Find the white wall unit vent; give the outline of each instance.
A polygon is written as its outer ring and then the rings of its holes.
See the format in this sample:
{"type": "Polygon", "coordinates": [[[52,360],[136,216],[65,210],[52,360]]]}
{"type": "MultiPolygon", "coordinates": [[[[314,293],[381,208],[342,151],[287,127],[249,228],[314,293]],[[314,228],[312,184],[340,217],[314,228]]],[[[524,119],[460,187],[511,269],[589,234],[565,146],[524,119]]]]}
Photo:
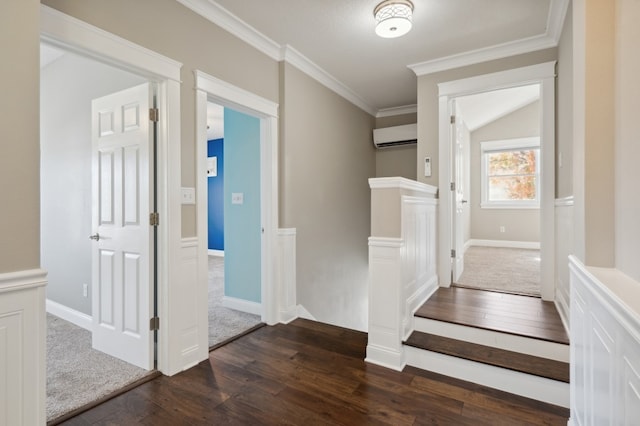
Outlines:
{"type": "Polygon", "coordinates": [[[413,144],[417,144],[417,124],[411,124],[391,127],[376,129],[373,130],[373,141],[376,148],[382,148],[413,144]]]}

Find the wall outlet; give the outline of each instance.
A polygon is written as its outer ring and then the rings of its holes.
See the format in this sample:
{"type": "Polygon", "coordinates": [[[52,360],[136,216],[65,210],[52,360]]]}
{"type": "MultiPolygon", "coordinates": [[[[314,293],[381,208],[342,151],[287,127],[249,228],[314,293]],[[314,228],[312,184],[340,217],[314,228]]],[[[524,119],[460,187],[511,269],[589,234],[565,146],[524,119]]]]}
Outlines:
{"type": "Polygon", "coordinates": [[[88,297],[88,284],[84,283],[82,285],[83,291],[83,295],[84,297],[88,297]]]}
{"type": "Polygon", "coordinates": [[[506,227],[504,226],[500,226],[500,233],[505,233],[506,231],[506,227]]]}

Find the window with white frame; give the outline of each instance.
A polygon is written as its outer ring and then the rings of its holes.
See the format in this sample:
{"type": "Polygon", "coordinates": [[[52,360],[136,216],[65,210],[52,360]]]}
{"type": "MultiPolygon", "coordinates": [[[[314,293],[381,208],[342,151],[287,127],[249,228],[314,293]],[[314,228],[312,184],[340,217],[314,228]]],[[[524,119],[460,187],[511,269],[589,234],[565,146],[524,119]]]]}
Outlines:
{"type": "Polygon", "coordinates": [[[539,137],[481,142],[481,208],[539,208],[540,202],[540,142],[539,137]]]}

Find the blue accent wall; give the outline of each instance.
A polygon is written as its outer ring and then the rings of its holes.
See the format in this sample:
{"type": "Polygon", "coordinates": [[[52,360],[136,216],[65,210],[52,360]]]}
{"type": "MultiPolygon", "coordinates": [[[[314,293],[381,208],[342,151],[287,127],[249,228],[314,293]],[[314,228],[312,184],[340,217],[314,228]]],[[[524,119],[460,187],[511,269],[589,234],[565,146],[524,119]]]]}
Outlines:
{"type": "Polygon", "coordinates": [[[261,217],[260,172],[260,119],[226,108],[224,112],[224,168],[225,172],[224,189],[225,273],[225,296],[261,303],[261,217]],[[243,204],[232,204],[232,193],[241,193],[243,197],[243,204]]]}
{"type": "Polygon", "coordinates": [[[208,140],[207,157],[217,157],[217,177],[208,176],[208,248],[215,250],[224,250],[224,165],[223,161],[224,157],[224,139],[208,140]]]}

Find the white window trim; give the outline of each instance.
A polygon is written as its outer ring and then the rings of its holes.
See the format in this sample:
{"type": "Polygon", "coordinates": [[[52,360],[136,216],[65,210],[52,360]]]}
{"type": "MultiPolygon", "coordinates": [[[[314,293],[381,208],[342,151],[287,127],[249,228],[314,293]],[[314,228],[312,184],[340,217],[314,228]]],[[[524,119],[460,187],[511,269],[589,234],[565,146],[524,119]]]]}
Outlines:
{"type": "Polygon", "coordinates": [[[481,208],[486,209],[539,209],[541,196],[540,183],[541,157],[538,151],[537,156],[535,177],[536,179],[536,200],[492,201],[488,199],[488,187],[487,162],[486,153],[508,150],[529,149],[540,149],[540,137],[528,137],[526,138],[511,139],[480,142],[480,149],[481,175],[481,208]]]}

